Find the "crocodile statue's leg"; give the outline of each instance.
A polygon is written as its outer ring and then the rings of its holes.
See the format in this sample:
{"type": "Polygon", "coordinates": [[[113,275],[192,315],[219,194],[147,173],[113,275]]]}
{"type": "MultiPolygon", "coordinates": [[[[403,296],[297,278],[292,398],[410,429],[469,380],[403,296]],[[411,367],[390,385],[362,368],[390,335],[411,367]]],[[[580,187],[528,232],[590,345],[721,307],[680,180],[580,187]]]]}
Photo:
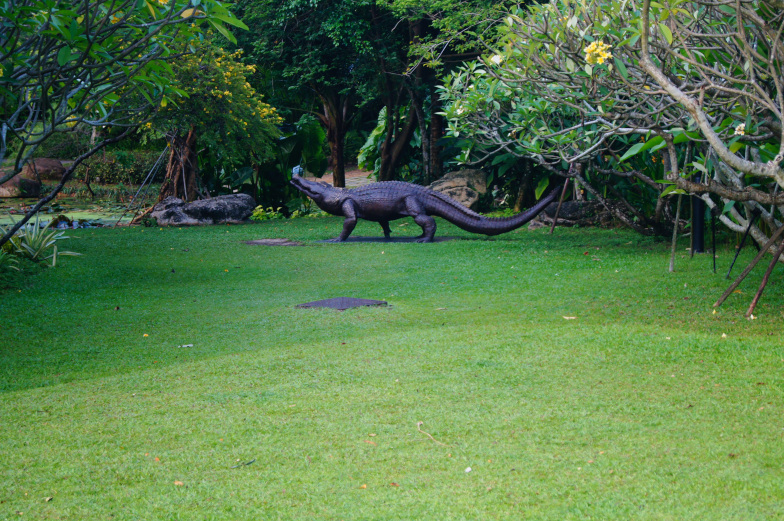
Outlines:
{"type": "Polygon", "coordinates": [[[357,220],[354,204],[351,200],[346,200],[342,206],[342,211],[345,218],[342,231],[339,237],[333,240],[335,242],[343,242],[348,238],[356,226],[357,220]]]}
{"type": "Polygon", "coordinates": [[[391,237],[391,232],[389,224],[389,221],[379,221],[379,223],[383,230],[385,239],[389,240],[391,237]]]}
{"type": "Polygon", "coordinates": [[[422,235],[415,241],[421,243],[429,242],[433,242],[436,229],[435,220],[430,216],[426,214],[419,201],[414,197],[407,197],[405,201],[407,211],[414,219],[415,223],[421,227],[423,231],[422,235]]]}

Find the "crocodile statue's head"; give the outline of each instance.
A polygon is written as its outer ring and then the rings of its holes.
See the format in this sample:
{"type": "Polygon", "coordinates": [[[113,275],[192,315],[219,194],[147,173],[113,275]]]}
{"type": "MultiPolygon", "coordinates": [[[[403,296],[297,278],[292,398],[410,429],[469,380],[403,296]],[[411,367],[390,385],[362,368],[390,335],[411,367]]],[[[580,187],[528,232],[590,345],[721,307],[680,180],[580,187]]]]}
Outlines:
{"type": "Polygon", "coordinates": [[[312,199],[323,210],[334,215],[341,215],[341,191],[325,183],[307,180],[298,175],[293,175],[290,183],[303,193],[312,199]]]}

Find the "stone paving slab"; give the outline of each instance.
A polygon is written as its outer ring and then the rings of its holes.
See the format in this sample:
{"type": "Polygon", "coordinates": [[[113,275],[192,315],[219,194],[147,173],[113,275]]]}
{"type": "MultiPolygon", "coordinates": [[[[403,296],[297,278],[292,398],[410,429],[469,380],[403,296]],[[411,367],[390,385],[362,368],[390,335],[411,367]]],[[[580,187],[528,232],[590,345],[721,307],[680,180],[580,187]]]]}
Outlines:
{"type": "Polygon", "coordinates": [[[297,308],[312,308],[319,307],[336,309],[341,311],[350,308],[372,306],[386,306],[389,304],[385,301],[344,297],[336,297],[338,298],[333,298],[310,302],[296,305],[297,308]]]}

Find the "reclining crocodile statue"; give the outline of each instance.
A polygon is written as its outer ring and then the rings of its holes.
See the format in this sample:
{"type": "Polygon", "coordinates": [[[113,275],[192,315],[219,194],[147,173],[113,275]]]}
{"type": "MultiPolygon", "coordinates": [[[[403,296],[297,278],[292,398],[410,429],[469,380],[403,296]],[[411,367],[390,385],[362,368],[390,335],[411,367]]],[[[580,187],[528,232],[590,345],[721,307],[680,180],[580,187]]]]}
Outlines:
{"type": "Polygon", "coordinates": [[[339,189],[322,182],[313,182],[295,174],[290,181],[296,188],[314,200],[321,209],[333,215],[345,217],[342,233],[334,242],[346,241],[354,229],[358,218],[378,222],[382,228],[386,239],[390,238],[390,221],[410,216],[424,231],[416,242],[433,242],[437,224],[432,216],[438,216],[469,232],[490,235],[496,235],[514,230],[529,222],[557,197],[558,189],[553,190],[529,210],[507,218],[487,218],[473,211],[447,196],[416,184],[393,181],[373,183],[353,189],[339,189]]]}

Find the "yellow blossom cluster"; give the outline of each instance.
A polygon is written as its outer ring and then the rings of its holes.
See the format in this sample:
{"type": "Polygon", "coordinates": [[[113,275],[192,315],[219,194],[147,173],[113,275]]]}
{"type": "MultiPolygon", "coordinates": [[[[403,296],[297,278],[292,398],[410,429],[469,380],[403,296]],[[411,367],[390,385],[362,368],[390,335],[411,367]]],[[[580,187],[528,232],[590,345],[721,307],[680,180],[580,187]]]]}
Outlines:
{"type": "Polygon", "coordinates": [[[603,64],[607,59],[612,58],[612,54],[609,52],[610,46],[602,41],[598,40],[593,42],[584,49],[586,56],[586,61],[590,64],[603,64]]]}
{"type": "Polygon", "coordinates": [[[262,96],[251,85],[249,79],[256,71],[256,66],[243,64],[240,60],[241,51],[229,54],[220,49],[214,50],[207,47],[206,52],[195,53],[184,58],[181,73],[183,77],[194,80],[193,84],[188,86],[190,93],[188,100],[172,110],[184,110],[208,126],[218,129],[223,135],[238,139],[249,138],[260,134],[258,125],[275,125],[284,122],[275,108],[262,101],[262,96]]]}

